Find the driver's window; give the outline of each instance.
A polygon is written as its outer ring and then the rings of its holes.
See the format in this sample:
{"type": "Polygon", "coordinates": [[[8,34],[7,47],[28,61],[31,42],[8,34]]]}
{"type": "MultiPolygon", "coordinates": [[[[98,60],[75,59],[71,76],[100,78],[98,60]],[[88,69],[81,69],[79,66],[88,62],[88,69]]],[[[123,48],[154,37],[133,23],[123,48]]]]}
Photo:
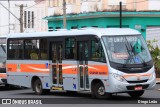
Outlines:
{"type": "Polygon", "coordinates": [[[101,62],[106,62],[104,52],[101,44],[100,41],[96,40],[92,40],[91,43],[91,60],[101,62]]]}

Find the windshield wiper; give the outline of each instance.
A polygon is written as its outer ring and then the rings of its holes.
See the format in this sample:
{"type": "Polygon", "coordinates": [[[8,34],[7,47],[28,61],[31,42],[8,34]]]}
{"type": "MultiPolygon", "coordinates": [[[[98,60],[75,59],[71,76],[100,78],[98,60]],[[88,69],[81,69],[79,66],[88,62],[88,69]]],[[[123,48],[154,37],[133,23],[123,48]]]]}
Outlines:
{"type": "Polygon", "coordinates": [[[130,45],[128,41],[125,37],[127,43],[126,45],[126,42],[125,44],[127,51],[129,55],[129,57],[126,61],[126,62],[123,66],[123,67],[127,67],[125,66],[127,65],[129,60],[133,60],[135,64],[135,60],[133,59],[134,55],[133,54],[133,50],[131,44],[130,45]],[[128,44],[130,46],[129,48],[127,45],[128,44]]]}

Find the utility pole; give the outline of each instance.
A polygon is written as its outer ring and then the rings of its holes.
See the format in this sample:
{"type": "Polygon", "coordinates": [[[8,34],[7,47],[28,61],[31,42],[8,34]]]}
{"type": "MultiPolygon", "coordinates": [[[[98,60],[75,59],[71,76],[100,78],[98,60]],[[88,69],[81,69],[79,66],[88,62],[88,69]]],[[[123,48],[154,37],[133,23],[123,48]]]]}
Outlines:
{"type": "Polygon", "coordinates": [[[23,30],[23,8],[28,6],[24,6],[23,4],[19,5],[15,5],[18,6],[20,9],[20,16],[19,20],[20,24],[20,31],[22,34],[23,30]]]}
{"type": "Polygon", "coordinates": [[[67,25],[66,22],[66,0],[63,0],[63,27],[65,30],[67,25]]]}
{"type": "Polygon", "coordinates": [[[120,8],[120,28],[122,28],[122,2],[119,2],[120,8]]]}
{"type": "MultiPolygon", "coordinates": [[[[10,13],[9,11],[8,14],[9,26],[8,31],[9,29],[8,33],[10,33],[10,13]]],[[[8,10],[10,11],[10,0],[8,0],[8,10]]]]}

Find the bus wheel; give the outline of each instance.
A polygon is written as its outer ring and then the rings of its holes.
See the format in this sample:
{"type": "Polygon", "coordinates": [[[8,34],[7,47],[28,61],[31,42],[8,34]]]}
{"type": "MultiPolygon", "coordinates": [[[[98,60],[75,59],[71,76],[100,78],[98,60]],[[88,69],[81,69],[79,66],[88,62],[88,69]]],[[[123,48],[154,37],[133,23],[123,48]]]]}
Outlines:
{"type": "Polygon", "coordinates": [[[48,89],[43,89],[42,84],[40,80],[41,79],[37,79],[36,81],[35,79],[34,86],[35,92],[38,96],[39,95],[49,94],[50,90],[48,89]]]}
{"type": "Polygon", "coordinates": [[[143,95],[144,91],[144,90],[140,91],[134,91],[128,92],[129,95],[134,98],[137,98],[143,95]]]}
{"type": "Polygon", "coordinates": [[[75,91],[66,91],[68,95],[75,96],[77,95],[77,92],[75,91]]]}
{"type": "Polygon", "coordinates": [[[7,84],[5,84],[6,89],[7,88],[11,88],[11,85],[7,84]]]}
{"type": "Polygon", "coordinates": [[[104,98],[110,98],[111,96],[111,94],[110,93],[106,93],[105,90],[105,89],[104,85],[100,82],[96,84],[94,88],[94,92],[93,92],[96,98],[101,98],[99,99],[104,98]]]}

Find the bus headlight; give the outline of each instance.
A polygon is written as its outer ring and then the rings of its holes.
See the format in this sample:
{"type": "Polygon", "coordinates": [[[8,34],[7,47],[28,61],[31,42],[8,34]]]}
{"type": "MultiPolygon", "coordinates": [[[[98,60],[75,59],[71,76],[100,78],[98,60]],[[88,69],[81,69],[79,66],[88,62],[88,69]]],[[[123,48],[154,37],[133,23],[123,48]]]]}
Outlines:
{"type": "Polygon", "coordinates": [[[117,80],[122,82],[126,80],[124,79],[123,76],[117,74],[113,74],[113,77],[117,80]]]}
{"type": "Polygon", "coordinates": [[[156,76],[155,72],[154,72],[150,75],[149,80],[152,80],[156,78],[156,76]]]}

